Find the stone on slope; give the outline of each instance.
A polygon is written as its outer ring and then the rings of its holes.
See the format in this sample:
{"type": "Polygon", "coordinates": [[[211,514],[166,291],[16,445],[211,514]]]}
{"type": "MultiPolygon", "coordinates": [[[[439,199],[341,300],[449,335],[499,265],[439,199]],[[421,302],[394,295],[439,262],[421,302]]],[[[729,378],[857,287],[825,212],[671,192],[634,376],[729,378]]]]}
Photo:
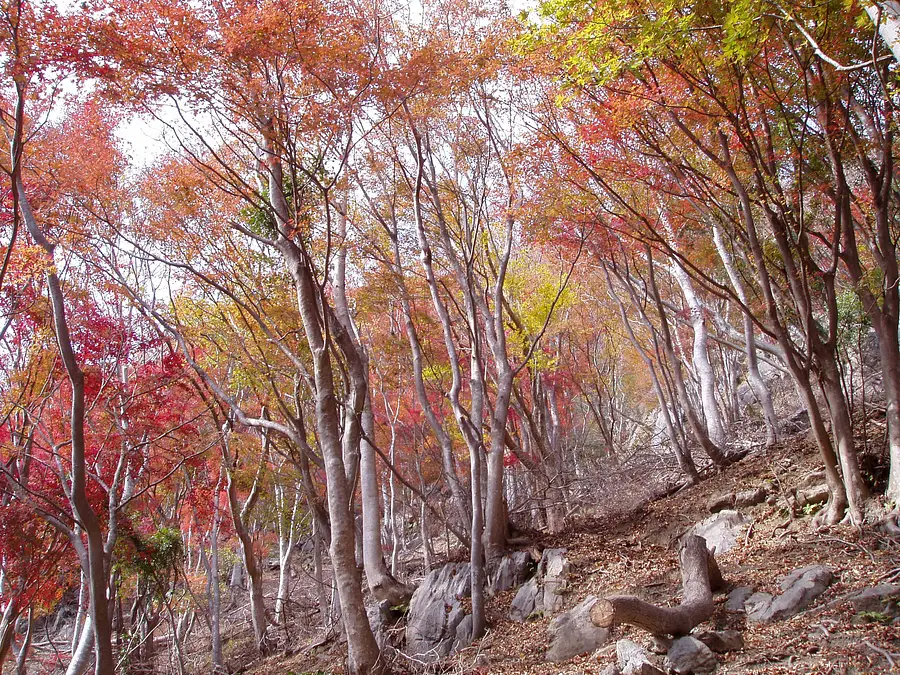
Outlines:
{"type": "Polygon", "coordinates": [[[692,673],[696,675],[702,675],[715,672],[718,662],[712,651],[701,641],[691,636],[686,636],[675,640],[666,657],[666,665],[680,675],[687,675],[692,673]]]}
{"type": "Polygon", "coordinates": [[[694,525],[689,532],[702,537],[706,540],[708,549],[715,554],[719,555],[728,552],[737,545],[740,531],[749,520],[746,516],[736,511],[725,509],[694,525]]]}
{"type": "Polygon", "coordinates": [[[616,642],[616,650],[618,662],[622,675],[662,675],[662,671],[654,665],[645,649],[631,640],[623,639],[616,642]]]}
{"type": "Polygon", "coordinates": [[[767,492],[764,488],[760,487],[757,488],[739,492],[735,495],[734,504],[736,508],[748,508],[762,503],[766,500],[767,492]]]}
{"type": "Polygon", "coordinates": [[[752,586],[740,586],[731,590],[728,594],[725,606],[726,611],[732,613],[741,613],[745,612],[745,604],[750,597],[754,594],[755,590],[752,586]]]}
{"type": "Polygon", "coordinates": [[[712,651],[716,653],[724,653],[743,649],[744,643],[743,637],[739,631],[731,630],[723,631],[704,631],[697,633],[691,635],[707,646],[712,651]]]}
{"type": "Polygon", "coordinates": [[[753,622],[760,623],[790,618],[804,610],[827,589],[833,580],[833,574],[826,566],[814,565],[795,570],[785,577],[780,584],[783,594],[773,597],[765,593],[757,593],[747,600],[746,607],[748,619],[753,622]]]}
{"type": "Polygon", "coordinates": [[[538,577],[535,576],[523,585],[518,591],[512,602],[509,615],[510,620],[520,622],[524,622],[537,611],[539,594],[541,590],[538,577]]]}
{"type": "Polygon", "coordinates": [[[551,662],[561,662],[582,654],[586,654],[594,651],[607,642],[610,633],[608,629],[598,627],[593,624],[590,618],[590,610],[597,601],[597,596],[588,596],[585,600],[566,612],[553,619],[548,629],[551,641],[550,647],[545,656],[545,660],[551,662]]]}
{"type": "Polygon", "coordinates": [[[551,614],[558,611],[563,607],[568,586],[569,563],[565,554],[566,548],[545,549],[542,555],[536,574],[520,588],[512,603],[509,616],[512,620],[521,622],[538,613],[551,614]]]}
{"type": "Polygon", "coordinates": [[[887,583],[857,591],[846,598],[857,613],[867,612],[881,614],[891,617],[900,617],[900,584],[893,584],[887,583]]]}
{"type": "Polygon", "coordinates": [[[533,568],[533,564],[530,553],[526,551],[517,551],[503,557],[489,580],[491,592],[495,593],[511,589],[520,586],[525,582],[533,568]]]}
{"type": "Polygon", "coordinates": [[[568,575],[570,567],[566,554],[566,548],[545,549],[539,566],[539,570],[543,586],[542,612],[553,613],[558,611],[563,607],[565,600],[564,595],[568,589],[568,575]]]}
{"type": "Polygon", "coordinates": [[[460,599],[471,594],[470,567],[468,563],[449,563],[428,574],[411,598],[406,634],[406,652],[421,660],[432,661],[449,655],[460,645],[457,630],[467,615],[460,599]]]}

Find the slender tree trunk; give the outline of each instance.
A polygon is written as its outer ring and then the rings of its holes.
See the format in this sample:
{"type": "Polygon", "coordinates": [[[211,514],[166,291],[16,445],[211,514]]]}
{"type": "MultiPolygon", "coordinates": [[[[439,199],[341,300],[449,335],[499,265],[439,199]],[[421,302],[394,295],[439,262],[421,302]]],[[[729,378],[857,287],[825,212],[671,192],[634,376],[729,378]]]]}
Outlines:
{"type": "Polygon", "coordinates": [[[711,442],[717,446],[722,446],[726,439],[725,427],[716,401],[716,379],[708,351],[708,332],[703,306],[697,296],[690,278],[685,271],[677,262],[672,262],[670,269],[680,288],[689,308],[694,337],[693,344],[693,368],[700,382],[701,394],[700,399],[706,425],[711,442]]]}
{"type": "Polygon", "coordinates": [[[649,269],[649,287],[659,315],[662,340],[662,345],[671,366],[674,385],[692,433],[699,444],[710,458],[717,465],[722,466],[729,463],[722,450],[710,439],[706,428],[698,418],[686,388],[682,372],[682,362],[675,352],[672,341],[666,313],[655,280],[655,271],[651,253],[648,245],[646,249],[649,269]]]}
{"type": "Polygon", "coordinates": [[[82,675],[88,668],[90,664],[94,642],[94,637],[93,624],[90,615],[87,615],[79,635],[78,641],[67,669],[65,675],[82,675]]]}
{"type": "Polygon", "coordinates": [[[209,606],[211,642],[211,655],[213,672],[218,673],[224,671],[220,622],[221,614],[221,598],[218,546],[219,541],[220,515],[218,490],[217,490],[210,537],[210,554],[207,584],[207,591],[209,606]]]}
{"type": "Polygon", "coordinates": [[[701,479],[687,447],[682,445],[669,409],[668,403],[657,373],[655,366],[640,344],[634,331],[624,305],[615,289],[607,265],[603,265],[609,293],[618,306],[620,316],[630,341],[643,361],[651,379],[672,451],[675,455],[680,468],[687,476],[691,484],[696,484],[701,479]]]}
{"type": "Polygon", "coordinates": [[[279,539],[279,579],[278,590],[275,605],[275,623],[284,627],[287,623],[286,616],[286,609],[289,598],[290,572],[295,548],[300,491],[295,491],[292,508],[289,515],[284,513],[286,505],[283,486],[276,486],[276,493],[280,493],[279,501],[282,511],[279,515],[280,528],[279,539]]]}
{"type": "MultiPolygon", "coordinates": [[[[16,675],[26,675],[26,662],[32,639],[33,617],[33,606],[29,606],[26,619],[26,629],[16,661],[16,675]]],[[[0,659],[1,664],[3,659],[0,659]]]]}
{"type": "Polygon", "coordinates": [[[95,675],[114,675],[114,662],[112,648],[112,632],[107,591],[109,581],[103,534],[98,516],[88,500],[84,432],[86,408],[84,375],[72,342],[66,315],[65,300],[54,256],[55,246],[45,236],[33,215],[20,175],[13,178],[13,187],[29,234],[44,251],[48,265],[46,275],[52,309],[53,325],[59,353],[72,388],[72,399],[70,415],[71,450],[71,478],[69,488],[69,497],[75,517],[86,535],[86,552],[81,561],[89,585],[90,597],[90,614],[94,627],[95,653],[95,675]]]}
{"type": "Polygon", "coordinates": [[[861,525],[863,521],[868,491],[863,481],[854,444],[852,423],[836,362],[829,357],[819,362],[822,371],[819,375],[827,402],[832,423],[832,433],[837,443],[837,453],[841,466],[844,486],[852,522],[857,525],[861,525]]]}
{"type": "Polygon", "coordinates": [[[14,596],[7,601],[0,622],[0,670],[2,670],[3,663],[11,651],[13,638],[15,631],[15,624],[19,614],[18,601],[18,597],[14,596]]]}
{"type": "MultiPolygon", "coordinates": [[[[484,529],[484,520],[481,490],[481,462],[477,443],[470,452],[471,494],[472,498],[471,509],[472,514],[470,555],[472,616],[472,640],[477,639],[483,636],[486,626],[485,599],[484,591],[486,578],[485,571],[485,551],[482,536],[484,529]]],[[[471,356],[471,378],[470,385],[472,393],[472,434],[478,433],[482,427],[484,395],[480,361],[477,355],[477,346],[473,346],[471,356]]]]}
{"type": "Polygon", "coordinates": [[[256,476],[246,501],[242,507],[239,503],[233,472],[233,459],[228,444],[228,431],[222,430],[222,448],[226,479],[226,489],[234,528],[240,542],[243,565],[248,574],[251,618],[257,648],[262,655],[267,654],[270,646],[267,634],[268,624],[265,613],[265,607],[262,586],[262,570],[254,548],[252,536],[247,526],[247,521],[259,495],[261,472],[268,458],[268,434],[263,434],[263,448],[256,476]]]}
{"type": "MultiPolygon", "coordinates": [[[[770,391],[760,373],[758,356],[756,350],[756,341],[753,321],[747,310],[742,307],[741,312],[743,323],[745,351],[747,359],[747,374],[748,382],[762,409],[767,436],[766,444],[770,446],[777,441],[777,427],[778,423],[770,391]]],[[[745,287],[734,266],[733,259],[725,245],[719,227],[713,224],[713,237],[716,247],[732,286],[741,303],[746,307],[748,300],[745,287]]]]}

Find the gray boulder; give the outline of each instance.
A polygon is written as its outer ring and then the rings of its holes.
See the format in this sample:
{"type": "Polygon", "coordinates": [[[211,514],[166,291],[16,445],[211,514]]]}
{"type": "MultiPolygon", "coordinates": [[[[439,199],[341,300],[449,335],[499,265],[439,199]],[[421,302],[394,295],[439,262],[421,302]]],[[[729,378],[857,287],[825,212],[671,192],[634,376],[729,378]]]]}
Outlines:
{"type": "Polygon", "coordinates": [[[738,651],[744,648],[744,641],[740,632],[733,630],[728,630],[724,631],[704,631],[691,635],[695,638],[707,646],[712,651],[716,653],[724,653],[732,651],[738,651]]]}
{"type": "Polygon", "coordinates": [[[766,500],[767,492],[764,488],[760,487],[757,488],[739,492],[735,495],[734,504],[736,508],[748,508],[762,503],[766,500]]]}
{"type": "Polygon", "coordinates": [[[743,527],[750,520],[745,516],[737,511],[725,509],[715,514],[695,525],[689,532],[705,539],[709,550],[716,554],[721,554],[729,551],[737,545],[739,535],[743,527]]]}
{"type": "Polygon", "coordinates": [[[696,675],[701,675],[714,672],[718,666],[718,662],[713,652],[704,643],[692,636],[686,636],[675,640],[666,657],[666,665],[680,675],[686,675],[692,673],[696,675]]]}
{"type": "Polygon", "coordinates": [[[631,640],[623,639],[616,642],[616,650],[618,662],[622,675],[663,675],[663,672],[653,664],[649,655],[645,649],[631,640]]]}
{"type": "Polygon", "coordinates": [[[566,548],[557,548],[544,550],[539,567],[539,571],[543,585],[542,611],[546,613],[553,613],[562,609],[565,600],[564,595],[568,589],[568,577],[570,566],[565,554],[566,548]]]}
{"type": "Polygon", "coordinates": [[[538,577],[535,576],[523,585],[519,590],[513,600],[510,610],[509,616],[511,620],[519,622],[524,622],[537,611],[541,589],[538,577]]]}
{"type": "MultiPolygon", "coordinates": [[[[410,605],[406,634],[406,652],[420,660],[432,661],[448,656],[459,646],[462,636],[467,638],[463,642],[468,643],[469,639],[465,634],[465,629],[460,627],[467,615],[462,606],[461,598],[471,595],[470,567],[468,563],[449,563],[430,572],[414,593],[410,605]]],[[[470,622],[468,632],[472,634],[470,622]]]]}
{"type": "Polygon", "coordinates": [[[521,622],[538,613],[551,614],[559,611],[563,607],[568,586],[569,563],[565,555],[567,549],[557,548],[544,551],[535,576],[520,588],[512,603],[509,616],[512,620],[521,622]]]}
{"type": "Polygon", "coordinates": [[[900,584],[881,584],[851,594],[846,599],[858,613],[867,612],[881,614],[891,617],[900,617],[900,584]]]}
{"type": "Polygon", "coordinates": [[[793,571],[780,582],[781,594],[774,597],[766,593],[757,593],[750,597],[745,604],[748,620],[758,623],[787,619],[803,611],[829,587],[833,580],[833,573],[826,567],[819,565],[813,565],[793,571]]]}
{"type": "Polygon", "coordinates": [[[518,551],[503,557],[495,570],[491,575],[489,580],[491,592],[496,593],[511,589],[522,585],[526,580],[534,567],[530,553],[526,551],[518,551]]]}
{"type": "Polygon", "coordinates": [[[750,586],[739,586],[730,591],[728,594],[725,606],[726,611],[732,613],[741,613],[745,612],[745,603],[754,593],[755,589],[750,586]]]}
{"type": "Polygon", "coordinates": [[[576,656],[592,652],[608,641],[610,630],[595,626],[590,620],[590,610],[597,601],[597,596],[588,596],[585,600],[566,612],[553,619],[548,629],[550,635],[551,645],[545,656],[545,660],[551,662],[561,662],[576,656]]]}

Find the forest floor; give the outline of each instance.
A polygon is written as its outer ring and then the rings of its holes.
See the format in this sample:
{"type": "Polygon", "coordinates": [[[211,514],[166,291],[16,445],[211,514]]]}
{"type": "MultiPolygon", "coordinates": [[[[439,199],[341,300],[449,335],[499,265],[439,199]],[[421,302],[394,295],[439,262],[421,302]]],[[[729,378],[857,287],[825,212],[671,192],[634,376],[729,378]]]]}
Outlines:
{"type": "MultiPolygon", "coordinates": [[[[776,502],[741,510],[753,519],[737,547],[717,559],[728,588],[753,585],[758,591],[775,592],[779,579],[798,568],[821,563],[833,570],[836,580],[808,610],[790,620],[765,624],[749,624],[743,615],[724,612],[725,593],[717,594],[715,615],[700,628],[741,630],[745,641],[744,650],[720,655],[719,673],[871,673],[900,672],[900,631],[896,626],[858,616],[841,599],[849,593],[883,583],[900,581],[900,542],[875,530],[844,525],[818,530],[813,527],[812,509],[791,518],[786,497],[821,467],[817,452],[804,434],[799,434],[769,452],[760,450],[693,487],[630,512],[583,518],[558,536],[543,536],[533,542],[537,548],[566,547],[571,568],[566,609],[592,594],[600,597],[618,593],[635,594],[657,604],[678,604],[680,573],[674,543],[689,527],[710,515],[707,504],[712,495],[764,486],[778,497],[776,502]]],[[[545,662],[551,616],[519,624],[506,618],[515,589],[491,597],[488,606],[489,629],[485,637],[441,663],[428,665],[427,672],[536,674],[548,673],[599,673],[615,660],[615,640],[627,637],[648,647],[649,635],[626,625],[615,628],[610,642],[595,653],[558,664],[545,662]]],[[[293,657],[274,657],[257,664],[252,671],[258,675],[342,672],[341,647],[332,642],[329,647],[303,650],[293,657]]],[[[426,672],[423,668],[397,658],[394,671],[426,672]]]]}

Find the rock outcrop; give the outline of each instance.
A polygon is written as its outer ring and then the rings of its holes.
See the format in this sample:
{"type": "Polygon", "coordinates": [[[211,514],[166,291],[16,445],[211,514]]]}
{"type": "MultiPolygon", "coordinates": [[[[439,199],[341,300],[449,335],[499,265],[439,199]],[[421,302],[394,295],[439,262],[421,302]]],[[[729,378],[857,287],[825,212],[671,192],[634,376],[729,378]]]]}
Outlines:
{"type": "Polygon", "coordinates": [[[521,622],[526,620],[533,615],[555,613],[562,609],[567,589],[569,566],[564,547],[544,550],[535,576],[522,586],[512,602],[509,616],[512,620],[521,622]]]}
{"type": "Polygon", "coordinates": [[[609,629],[596,627],[590,620],[590,611],[597,600],[597,596],[590,596],[570,610],[553,619],[548,629],[550,635],[551,645],[544,659],[551,662],[561,662],[576,656],[592,652],[608,641],[610,633],[609,629]]]}
{"type": "Polygon", "coordinates": [[[717,555],[727,552],[734,548],[738,542],[738,537],[743,528],[749,521],[747,517],[737,511],[725,509],[694,525],[689,532],[706,539],[708,550],[717,555]]]}
{"type": "Polygon", "coordinates": [[[787,619],[799,613],[805,609],[826,590],[833,580],[833,573],[826,567],[819,565],[813,565],[793,571],[780,582],[782,593],[774,597],[767,593],[756,593],[746,600],[745,606],[748,621],[760,623],[787,619]]]}
{"type": "Polygon", "coordinates": [[[406,635],[406,652],[420,660],[433,661],[447,656],[462,644],[468,644],[471,632],[471,619],[467,636],[464,621],[467,615],[462,604],[462,598],[471,595],[470,565],[466,563],[449,563],[430,572],[415,592],[410,603],[406,635]]]}

